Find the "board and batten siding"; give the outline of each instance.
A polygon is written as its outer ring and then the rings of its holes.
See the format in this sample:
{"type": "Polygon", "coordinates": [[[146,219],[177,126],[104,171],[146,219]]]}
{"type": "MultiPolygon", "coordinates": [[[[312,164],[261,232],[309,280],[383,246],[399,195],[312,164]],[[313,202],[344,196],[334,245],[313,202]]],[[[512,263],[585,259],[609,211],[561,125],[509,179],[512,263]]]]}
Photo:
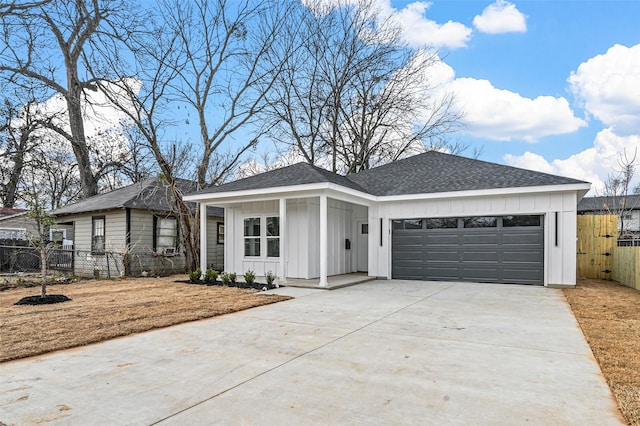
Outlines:
{"type": "Polygon", "coordinates": [[[576,214],[577,196],[574,191],[525,194],[518,194],[491,196],[470,196],[466,197],[383,202],[369,208],[369,275],[387,278],[391,278],[391,235],[390,222],[394,219],[418,218],[479,216],[524,215],[544,215],[545,261],[545,285],[576,285],[576,214]],[[556,224],[556,212],[558,221],[556,224]]]}
{"type": "MultiPolygon", "coordinates": [[[[319,197],[286,199],[286,230],[280,234],[287,239],[284,245],[287,278],[317,279],[320,275],[319,258],[320,225],[319,197]]],[[[327,203],[328,211],[327,217],[328,223],[327,247],[328,251],[328,275],[336,275],[357,271],[357,231],[356,220],[366,220],[367,208],[346,202],[329,198],[327,203]],[[351,241],[351,249],[346,248],[346,239],[351,241]]],[[[279,216],[279,201],[273,200],[238,204],[234,206],[225,208],[225,215],[228,225],[226,239],[227,264],[224,266],[231,272],[243,273],[250,269],[260,276],[271,270],[280,277],[280,259],[265,258],[264,254],[259,258],[244,258],[244,218],[251,217],[279,216]]]]}

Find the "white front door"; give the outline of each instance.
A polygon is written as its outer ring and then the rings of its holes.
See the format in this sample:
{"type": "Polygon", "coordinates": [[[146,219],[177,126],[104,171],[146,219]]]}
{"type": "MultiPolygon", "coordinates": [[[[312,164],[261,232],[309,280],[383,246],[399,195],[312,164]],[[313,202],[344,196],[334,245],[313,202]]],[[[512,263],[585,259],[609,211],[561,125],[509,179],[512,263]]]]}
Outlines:
{"type": "Polygon", "coordinates": [[[364,221],[357,221],[358,230],[357,251],[357,270],[360,272],[368,272],[368,222],[364,221]]]}

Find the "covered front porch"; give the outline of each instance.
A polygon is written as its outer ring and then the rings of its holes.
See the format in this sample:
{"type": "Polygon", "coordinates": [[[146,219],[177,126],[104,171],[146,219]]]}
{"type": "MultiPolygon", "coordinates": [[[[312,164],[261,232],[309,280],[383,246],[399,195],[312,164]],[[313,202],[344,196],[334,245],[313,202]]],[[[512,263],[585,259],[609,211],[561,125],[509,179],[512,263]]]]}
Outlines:
{"type": "MultiPolygon", "coordinates": [[[[359,282],[367,277],[369,245],[368,224],[369,207],[366,200],[331,190],[300,191],[294,194],[277,194],[247,197],[235,195],[200,201],[201,217],[208,205],[225,208],[224,236],[224,269],[240,276],[250,270],[260,277],[273,273],[282,285],[328,288],[349,285],[354,279],[359,282]]],[[[200,247],[206,247],[207,237],[213,235],[201,218],[200,247]]],[[[206,261],[200,261],[203,271],[207,268],[206,261]]]]}
{"type": "Polygon", "coordinates": [[[282,285],[290,287],[311,288],[322,288],[332,290],[366,282],[376,279],[375,277],[371,277],[365,272],[357,272],[353,273],[329,276],[327,278],[327,286],[321,287],[319,278],[309,279],[288,278],[282,285]]]}

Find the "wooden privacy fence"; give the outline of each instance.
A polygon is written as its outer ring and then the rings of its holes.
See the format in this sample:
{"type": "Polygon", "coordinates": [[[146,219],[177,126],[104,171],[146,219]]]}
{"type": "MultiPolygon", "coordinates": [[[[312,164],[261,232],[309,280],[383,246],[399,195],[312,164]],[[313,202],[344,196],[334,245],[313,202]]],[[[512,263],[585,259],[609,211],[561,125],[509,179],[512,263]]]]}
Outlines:
{"type": "Polygon", "coordinates": [[[613,259],[613,266],[612,279],[630,287],[640,290],[640,246],[631,246],[627,247],[615,247],[613,259]]]}
{"type": "Polygon", "coordinates": [[[613,257],[617,242],[617,215],[577,215],[577,274],[578,278],[612,279],[613,263],[613,257]]]}

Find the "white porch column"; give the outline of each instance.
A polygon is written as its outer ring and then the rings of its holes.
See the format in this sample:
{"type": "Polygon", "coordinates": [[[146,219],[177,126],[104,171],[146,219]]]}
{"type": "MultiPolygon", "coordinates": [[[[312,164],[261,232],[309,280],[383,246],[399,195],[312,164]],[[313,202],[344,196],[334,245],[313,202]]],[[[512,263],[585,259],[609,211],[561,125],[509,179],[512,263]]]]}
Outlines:
{"type": "Polygon", "coordinates": [[[287,222],[286,205],[287,203],[285,198],[279,198],[280,231],[280,248],[279,246],[280,254],[280,273],[279,282],[282,283],[286,282],[287,273],[286,269],[287,261],[287,237],[288,239],[287,230],[287,222]]]}
{"type": "Polygon", "coordinates": [[[327,224],[328,220],[328,211],[327,195],[323,193],[320,197],[320,269],[320,278],[319,287],[328,287],[328,278],[327,280],[328,268],[328,228],[327,224]]]}
{"type": "Polygon", "coordinates": [[[200,267],[203,275],[207,269],[207,208],[206,204],[200,202],[199,206],[200,212],[200,267]]]}

